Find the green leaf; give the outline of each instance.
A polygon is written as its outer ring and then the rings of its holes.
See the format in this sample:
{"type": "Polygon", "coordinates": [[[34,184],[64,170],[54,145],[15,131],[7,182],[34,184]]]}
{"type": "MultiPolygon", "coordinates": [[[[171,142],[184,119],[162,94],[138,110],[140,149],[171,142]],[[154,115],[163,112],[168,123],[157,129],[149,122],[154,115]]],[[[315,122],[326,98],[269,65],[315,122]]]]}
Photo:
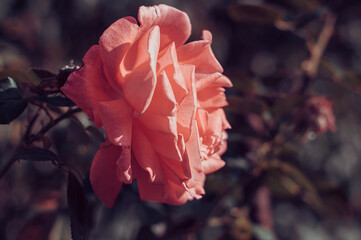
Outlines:
{"type": "Polygon", "coordinates": [[[16,83],[15,82],[12,78],[8,77],[0,80],[0,124],[8,124],[19,116],[25,109],[27,105],[27,101],[23,100],[16,83]]]}
{"type": "Polygon", "coordinates": [[[253,234],[258,238],[256,239],[263,240],[275,240],[277,239],[273,232],[270,231],[266,229],[261,226],[256,224],[252,224],[252,230],[253,234]]]}
{"type": "Polygon", "coordinates": [[[266,180],[267,185],[274,194],[285,197],[298,197],[315,209],[320,211],[323,210],[323,206],[322,201],[313,183],[301,170],[296,167],[292,165],[287,163],[274,160],[269,165],[266,170],[267,171],[266,180]]]}
{"type": "Polygon", "coordinates": [[[54,73],[44,69],[37,69],[33,68],[29,70],[28,73],[33,74],[35,74],[39,79],[44,80],[42,79],[56,78],[57,75],[54,73]]]}
{"type": "Polygon", "coordinates": [[[235,21],[240,22],[259,24],[266,25],[273,25],[279,20],[285,18],[286,13],[284,9],[268,4],[239,4],[233,5],[229,8],[229,14],[235,21]]]}
{"type": "Polygon", "coordinates": [[[43,102],[57,106],[65,106],[70,107],[75,106],[75,103],[68,98],[55,94],[51,94],[53,95],[43,95],[38,97],[38,101],[39,100],[43,102]]]}
{"type": "Polygon", "coordinates": [[[89,208],[87,200],[85,196],[82,184],[76,176],[69,170],[68,179],[67,198],[69,210],[70,219],[71,223],[71,232],[73,240],[84,240],[88,238],[90,227],[90,222],[91,224],[90,217],[89,208]]]}
{"type": "Polygon", "coordinates": [[[35,85],[38,85],[41,81],[41,80],[34,72],[30,71],[28,72],[20,70],[2,70],[4,71],[0,71],[0,79],[9,77],[11,78],[20,86],[21,83],[24,83],[29,82],[35,85]]]}
{"type": "Polygon", "coordinates": [[[57,161],[59,160],[57,156],[52,152],[49,150],[41,148],[35,147],[31,147],[33,148],[23,148],[18,151],[18,152],[15,156],[16,159],[19,159],[33,161],[57,161]]]}

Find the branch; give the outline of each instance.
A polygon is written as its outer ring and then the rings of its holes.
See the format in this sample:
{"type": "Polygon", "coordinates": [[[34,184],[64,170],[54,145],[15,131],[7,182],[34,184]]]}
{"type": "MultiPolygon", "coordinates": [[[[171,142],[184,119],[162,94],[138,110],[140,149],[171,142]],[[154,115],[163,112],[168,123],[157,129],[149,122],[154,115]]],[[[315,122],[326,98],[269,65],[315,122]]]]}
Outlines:
{"type": "Polygon", "coordinates": [[[317,43],[312,46],[310,46],[310,52],[311,56],[309,60],[305,61],[302,65],[303,68],[309,78],[314,78],[317,74],[320,62],[322,57],[331,37],[333,36],[336,21],[336,17],[331,13],[326,14],[326,18],[324,26],[319,36],[317,43]]]}
{"type": "Polygon", "coordinates": [[[54,120],[49,122],[49,123],[36,134],[31,137],[29,141],[29,143],[31,143],[35,141],[40,137],[46,133],[53,127],[63,120],[68,118],[72,116],[72,115],[81,111],[83,111],[79,108],[77,108],[69,110],[54,120]]]}
{"type": "Polygon", "coordinates": [[[28,144],[30,144],[37,140],[46,133],[53,127],[63,120],[64,120],[70,117],[74,114],[79,112],[82,110],[79,108],[74,108],[76,109],[71,109],[66,112],[55,119],[56,120],[51,121],[36,134],[32,136],[28,136],[30,133],[29,127],[31,129],[34,123],[37,118],[38,114],[35,115],[31,120],[29,124],[28,128],[24,137],[20,142],[18,146],[18,147],[15,148],[13,156],[10,158],[0,170],[0,179],[2,178],[14,163],[18,160],[16,157],[17,151],[22,145],[23,141],[24,141],[28,144]]]}

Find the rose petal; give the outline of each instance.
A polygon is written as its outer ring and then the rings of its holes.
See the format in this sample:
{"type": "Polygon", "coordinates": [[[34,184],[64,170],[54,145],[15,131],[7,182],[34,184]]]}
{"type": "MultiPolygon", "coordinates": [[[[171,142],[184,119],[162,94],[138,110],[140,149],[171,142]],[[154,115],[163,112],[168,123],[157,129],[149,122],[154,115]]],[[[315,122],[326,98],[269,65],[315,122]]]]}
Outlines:
{"type": "Polygon", "coordinates": [[[191,126],[192,123],[195,118],[195,113],[197,105],[196,92],[195,86],[194,71],[194,66],[190,65],[181,65],[181,69],[184,77],[187,81],[187,87],[189,91],[184,98],[180,104],[179,109],[177,113],[177,124],[178,132],[183,135],[185,142],[187,142],[190,136],[191,126]]]}
{"type": "Polygon", "coordinates": [[[228,105],[226,98],[224,91],[225,92],[224,88],[220,87],[215,88],[211,87],[208,87],[198,92],[197,94],[199,105],[203,108],[209,111],[215,109],[224,107],[228,105]]]}
{"type": "Polygon", "coordinates": [[[155,152],[153,147],[145,135],[139,127],[134,128],[132,140],[132,147],[135,158],[137,163],[143,170],[148,172],[149,177],[149,181],[156,183],[162,183],[164,178],[160,164],[161,159],[159,157],[155,152]]]}
{"type": "Polygon", "coordinates": [[[194,41],[182,46],[177,49],[178,56],[178,60],[183,63],[190,64],[196,66],[196,72],[205,73],[224,72],[222,67],[216,58],[210,46],[211,42],[208,40],[202,40],[200,41],[194,41]]]}
{"type": "Polygon", "coordinates": [[[195,120],[193,120],[194,122],[191,126],[191,134],[188,141],[186,143],[186,152],[189,164],[189,167],[191,171],[191,179],[194,181],[199,182],[203,181],[204,177],[203,169],[201,163],[200,143],[199,140],[198,129],[197,124],[195,120]]]}
{"type": "Polygon", "coordinates": [[[95,193],[104,204],[108,207],[112,207],[121,188],[122,184],[118,179],[116,172],[117,167],[116,162],[121,153],[121,147],[114,146],[108,142],[102,144],[100,148],[96,154],[93,160],[90,171],[90,179],[93,189],[95,193]]]}
{"type": "Polygon", "coordinates": [[[149,179],[148,174],[136,163],[133,164],[135,172],[137,176],[137,180],[140,197],[143,200],[150,201],[159,202],[178,205],[183,204],[189,200],[194,199],[190,193],[186,188],[183,182],[178,179],[172,172],[162,167],[164,175],[164,181],[160,183],[155,183],[149,179]]]}
{"type": "Polygon", "coordinates": [[[141,114],[145,112],[151,102],[156,85],[157,79],[156,73],[156,69],[157,57],[159,49],[159,27],[155,26],[149,33],[147,40],[147,48],[148,56],[143,56],[136,60],[143,63],[132,70],[129,74],[125,76],[125,79],[123,87],[123,91],[126,98],[130,104],[135,110],[141,114]]]}
{"type": "Polygon", "coordinates": [[[105,71],[110,84],[120,93],[120,83],[123,82],[123,77],[121,74],[120,67],[126,53],[129,49],[137,37],[139,32],[139,27],[135,18],[130,17],[126,17],[120,19],[112,24],[110,27],[106,29],[100,38],[99,42],[102,59],[105,67],[105,71]]]}
{"type": "Polygon", "coordinates": [[[180,67],[178,61],[175,45],[176,44],[172,43],[165,49],[159,54],[158,59],[157,65],[158,67],[158,72],[165,71],[171,85],[177,103],[179,103],[188,92],[185,80],[184,78],[180,67]]]}
{"type": "Polygon", "coordinates": [[[95,45],[90,48],[86,54],[83,59],[84,66],[80,69],[72,73],[69,77],[64,85],[60,90],[80,107],[88,116],[91,120],[95,122],[96,127],[100,127],[102,125],[98,111],[98,101],[107,101],[115,98],[118,96],[115,93],[106,82],[106,78],[103,72],[103,65],[100,58],[99,46],[95,45]]]}
{"type": "Polygon", "coordinates": [[[161,5],[149,7],[144,6],[140,7],[138,14],[138,19],[141,25],[141,27],[146,29],[155,25],[159,25],[161,32],[161,37],[160,50],[164,49],[165,47],[173,42],[175,43],[176,47],[178,47],[186,42],[189,37],[191,33],[191,26],[190,21],[186,13],[172,7],[165,5],[161,4],[161,5]]]}
{"type": "Polygon", "coordinates": [[[207,160],[202,161],[202,165],[205,174],[209,174],[214,172],[218,170],[224,166],[225,164],[225,163],[220,157],[218,154],[213,154],[213,155],[206,159],[207,160]]]}
{"type": "Polygon", "coordinates": [[[233,86],[231,82],[227,77],[220,73],[216,72],[217,73],[209,74],[199,74],[201,73],[195,74],[196,82],[196,87],[197,91],[200,91],[207,87],[231,87],[233,86]]]}
{"type": "Polygon", "coordinates": [[[126,183],[131,183],[132,178],[131,161],[131,156],[132,122],[132,114],[133,110],[129,105],[124,99],[115,100],[106,102],[99,102],[99,110],[103,124],[107,134],[109,140],[115,145],[122,146],[122,151],[117,161],[118,171],[118,177],[121,182],[126,183]],[[114,112],[118,113],[120,114],[114,114],[114,112]]]}

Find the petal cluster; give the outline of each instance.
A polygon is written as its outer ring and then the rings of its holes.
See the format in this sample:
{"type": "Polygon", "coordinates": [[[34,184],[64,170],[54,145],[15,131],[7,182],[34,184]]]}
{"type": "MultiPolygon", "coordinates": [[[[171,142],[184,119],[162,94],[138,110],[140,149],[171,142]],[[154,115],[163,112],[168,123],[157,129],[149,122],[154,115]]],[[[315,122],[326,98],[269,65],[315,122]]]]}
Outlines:
{"type": "Polygon", "coordinates": [[[70,75],[62,91],[80,107],[98,127],[104,126],[108,140],[102,144],[95,156],[91,167],[90,178],[94,191],[106,206],[112,207],[122,185],[136,180],[141,199],[172,204],[182,204],[194,198],[199,199],[204,193],[205,175],[221,168],[225,164],[220,156],[226,151],[226,134],[225,129],[230,128],[222,108],[227,105],[223,87],[232,87],[230,80],[221,73],[224,71],[211,50],[212,34],[208,31],[203,31],[202,40],[186,43],[191,33],[191,26],[188,16],[183,12],[165,5],[149,7],[140,7],[137,20],[131,17],[122,18],[112,24],[100,37],[99,44],[90,48],[83,59],[83,67],[70,75]]]}

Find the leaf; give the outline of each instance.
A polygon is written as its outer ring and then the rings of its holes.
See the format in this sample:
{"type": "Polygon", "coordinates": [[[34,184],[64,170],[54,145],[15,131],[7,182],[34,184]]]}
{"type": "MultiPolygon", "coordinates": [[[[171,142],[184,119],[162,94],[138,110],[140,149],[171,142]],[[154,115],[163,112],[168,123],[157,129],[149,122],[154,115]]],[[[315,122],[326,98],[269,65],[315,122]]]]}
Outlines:
{"type": "Polygon", "coordinates": [[[24,83],[29,82],[35,85],[38,85],[41,81],[41,80],[34,72],[28,71],[28,72],[20,70],[12,70],[8,69],[6,70],[0,71],[0,79],[9,77],[11,78],[20,86],[21,83],[24,83]]]}
{"type": "Polygon", "coordinates": [[[87,200],[85,196],[82,184],[80,182],[71,171],[69,171],[68,178],[67,198],[70,218],[71,224],[71,232],[73,240],[84,240],[88,238],[90,227],[90,219],[89,208],[87,200]]]}
{"type": "Polygon", "coordinates": [[[275,235],[270,231],[266,229],[261,226],[256,224],[252,224],[252,231],[254,235],[255,236],[260,240],[275,240],[277,239],[275,235]]]}
{"type": "Polygon", "coordinates": [[[56,78],[57,75],[54,73],[44,69],[37,69],[33,68],[28,71],[29,72],[32,74],[35,74],[39,79],[44,80],[42,79],[56,78]]]}
{"type": "Polygon", "coordinates": [[[15,82],[12,78],[8,77],[0,80],[0,124],[7,124],[9,123],[18,117],[25,109],[27,105],[27,101],[23,100],[16,83],[15,82]]]}
{"type": "Polygon", "coordinates": [[[274,194],[279,195],[285,197],[299,197],[305,202],[314,208],[318,210],[322,210],[323,206],[322,201],[315,187],[312,182],[301,170],[296,167],[292,165],[287,163],[275,160],[270,163],[267,169],[266,182],[267,185],[274,194]]]}
{"type": "Polygon", "coordinates": [[[33,148],[23,148],[18,151],[15,156],[16,159],[19,159],[31,161],[54,161],[58,162],[59,160],[57,156],[52,152],[49,150],[41,148],[35,147],[31,147],[33,148]]]}
{"type": "Polygon", "coordinates": [[[274,25],[278,20],[282,20],[285,17],[286,13],[284,9],[268,4],[239,4],[229,7],[229,13],[230,15],[235,21],[240,22],[259,24],[268,25],[274,25]]]}
{"type": "Polygon", "coordinates": [[[70,107],[75,106],[75,103],[68,98],[55,94],[51,95],[43,95],[38,97],[38,101],[39,100],[43,102],[57,106],[65,106],[70,107]]]}

